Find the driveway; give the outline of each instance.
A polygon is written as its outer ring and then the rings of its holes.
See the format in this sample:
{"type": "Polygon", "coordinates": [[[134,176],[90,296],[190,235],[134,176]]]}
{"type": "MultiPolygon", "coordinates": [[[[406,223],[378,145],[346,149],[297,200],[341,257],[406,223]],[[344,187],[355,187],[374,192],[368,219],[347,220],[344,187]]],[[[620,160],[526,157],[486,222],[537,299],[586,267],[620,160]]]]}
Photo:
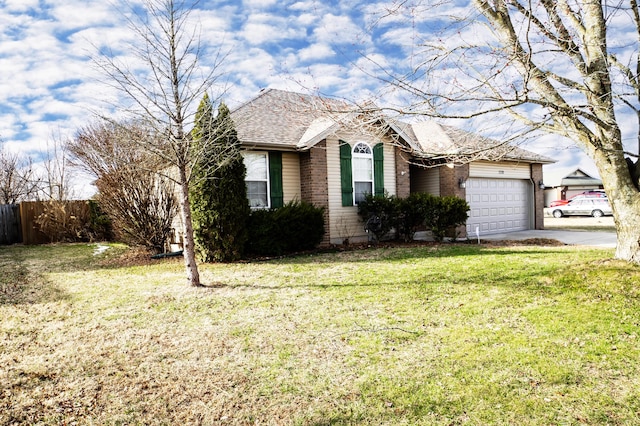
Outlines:
{"type": "Polygon", "coordinates": [[[609,248],[616,248],[616,234],[613,228],[614,226],[612,217],[601,218],[575,217],[558,219],[552,218],[545,218],[545,230],[531,230],[508,233],[487,235],[480,235],[480,238],[486,240],[521,240],[537,238],[554,239],[570,245],[579,245],[609,248]]]}

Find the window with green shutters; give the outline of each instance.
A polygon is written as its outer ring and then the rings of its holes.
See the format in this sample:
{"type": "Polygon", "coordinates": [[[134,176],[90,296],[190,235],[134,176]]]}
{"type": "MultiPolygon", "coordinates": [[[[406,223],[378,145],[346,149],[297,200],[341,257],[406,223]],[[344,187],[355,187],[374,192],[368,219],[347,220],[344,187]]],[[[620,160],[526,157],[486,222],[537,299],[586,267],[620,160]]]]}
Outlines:
{"type": "Polygon", "coordinates": [[[252,208],[278,208],[284,205],[283,183],[282,170],[282,152],[265,152],[245,151],[242,153],[246,169],[246,175],[245,179],[249,203],[252,208]]]}
{"type": "Polygon", "coordinates": [[[363,201],[366,195],[374,193],[374,187],[373,157],[371,147],[367,144],[363,142],[357,142],[352,151],[352,166],[353,180],[354,202],[356,205],[363,201]]]}
{"type": "Polygon", "coordinates": [[[342,194],[342,206],[349,206],[357,205],[367,194],[384,195],[384,156],[382,143],[375,145],[373,149],[367,144],[363,142],[359,142],[352,147],[347,143],[341,140],[340,145],[340,162],[342,194]]]}

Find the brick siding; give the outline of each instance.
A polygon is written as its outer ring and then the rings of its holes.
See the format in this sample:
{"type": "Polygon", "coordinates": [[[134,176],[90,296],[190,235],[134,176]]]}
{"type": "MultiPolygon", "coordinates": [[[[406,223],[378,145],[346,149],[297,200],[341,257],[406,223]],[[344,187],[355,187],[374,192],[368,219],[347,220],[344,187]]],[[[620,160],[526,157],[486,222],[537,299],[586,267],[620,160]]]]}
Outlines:
{"type": "Polygon", "coordinates": [[[396,146],[394,150],[395,152],[396,180],[396,195],[400,198],[407,198],[410,194],[410,155],[402,150],[401,148],[396,146]]]}
{"type": "Polygon", "coordinates": [[[534,188],[534,229],[540,230],[544,229],[544,189],[539,189],[539,182],[543,181],[543,173],[542,164],[531,164],[531,178],[533,182],[534,188]]]}
{"type": "Polygon", "coordinates": [[[330,228],[329,205],[328,189],[327,168],[327,158],[326,141],[322,141],[314,146],[309,151],[300,153],[301,196],[302,201],[308,202],[317,207],[324,207],[325,234],[320,245],[326,245],[330,244],[330,228]]]}

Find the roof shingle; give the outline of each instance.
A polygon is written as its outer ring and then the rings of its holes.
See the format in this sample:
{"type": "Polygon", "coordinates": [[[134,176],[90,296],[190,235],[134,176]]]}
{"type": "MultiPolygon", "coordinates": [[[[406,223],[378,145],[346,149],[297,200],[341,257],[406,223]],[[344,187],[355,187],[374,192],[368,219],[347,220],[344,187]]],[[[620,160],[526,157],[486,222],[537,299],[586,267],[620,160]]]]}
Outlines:
{"type": "MultiPolygon", "coordinates": [[[[232,113],[240,141],[246,146],[291,150],[302,150],[307,149],[344,123],[351,121],[356,112],[348,103],[332,99],[274,89],[268,89],[262,91],[257,97],[235,109],[232,113]]],[[[537,163],[554,163],[552,159],[515,146],[432,121],[409,123],[388,119],[386,125],[400,135],[413,155],[424,159],[465,158],[469,161],[478,160],[507,160],[537,163]]]]}

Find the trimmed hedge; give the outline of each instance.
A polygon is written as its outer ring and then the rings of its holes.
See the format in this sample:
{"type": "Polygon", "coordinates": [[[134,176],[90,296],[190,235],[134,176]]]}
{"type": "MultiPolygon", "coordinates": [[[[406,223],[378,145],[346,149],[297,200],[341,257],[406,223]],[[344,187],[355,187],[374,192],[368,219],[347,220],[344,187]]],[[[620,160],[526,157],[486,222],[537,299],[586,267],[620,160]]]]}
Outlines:
{"type": "Polygon", "coordinates": [[[439,197],[424,193],[414,193],[403,199],[385,194],[376,196],[368,195],[358,206],[358,213],[365,224],[365,229],[374,234],[374,241],[379,241],[388,234],[391,229],[395,228],[397,237],[408,241],[412,240],[416,231],[423,227],[431,231],[436,241],[442,241],[448,232],[454,237],[455,228],[466,223],[468,218],[469,204],[464,200],[454,196],[439,197]]]}
{"type": "Polygon", "coordinates": [[[249,236],[246,246],[246,252],[256,255],[278,255],[312,249],[316,247],[321,242],[325,232],[324,215],[324,209],[316,207],[309,203],[297,201],[292,201],[277,209],[257,209],[251,211],[248,222],[248,230],[249,236]]]}

